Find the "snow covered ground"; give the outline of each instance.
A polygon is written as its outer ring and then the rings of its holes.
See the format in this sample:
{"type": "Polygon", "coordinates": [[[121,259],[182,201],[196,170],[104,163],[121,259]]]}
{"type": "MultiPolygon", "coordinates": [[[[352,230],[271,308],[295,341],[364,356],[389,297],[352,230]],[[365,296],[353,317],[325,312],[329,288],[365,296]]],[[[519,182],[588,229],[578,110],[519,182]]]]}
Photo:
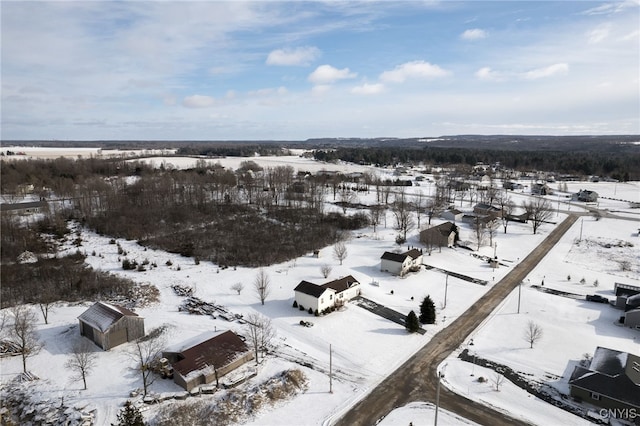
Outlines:
{"type": "MultiPolygon", "coordinates": [[[[420,247],[415,229],[405,247],[396,246],[392,214],[388,213],[386,227],[356,231],[347,243],[348,255],[342,266],[333,258],[331,245],[321,250],[318,258],[308,254],[297,259],[265,268],[271,282],[271,292],[263,307],[252,286],[257,270],[248,268],[220,269],[217,265],[156,250],[146,250],[132,241],[118,240],[130,259],[154,261],[159,267],[143,272],[122,270],[115,245],[105,237],[83,230],[81,250],[88,255],[87,262],[93,267],[156,286],[160,291],[160,303],[136,310],[144,318],[146,329],[167,325],[167,339],[176,344],[208,330],[230,329],[242,333],[242,324],[177,311],[182,300],[170,287],[176,283],[194,288],[196,297],[225,306],[232,312],[246,315],[257,312],[270,318],[277,332],[273,354],[258,369],[258,376],[242,386],[264,380],[285,369],[300,368],[310,381],[307,391],[290,400],[263,409],[244,423],[251,425],[311,425],[330,424],[450,322],[467,309],[511,269],[508,265],[493,269],[464,249],[444,249],[424,258],[426,264],[488,281],[487,287],[463,281],[433,270],[423,270],[403,278],[380,272],[380,257],[384,251],[406,250],[409,245],[420,247]],[[320,284],[350,274],[361,282],[364,296],[400,312],[418,311],[421,300],[429,294],[437,306],[437,324],[426,327],[426,335],[408,334],[403,327],[349,303],[344,310],[318,318],[293,308],[293,289],[302,279],[320,284]],[[329,346],[332,350],[333,392],[329,392],[329,346]],[[319,267],[326,262],[334,268],[326,281],[319,267]],[[245,285],[240,295],[230,287],[239,281],[245,285]],[[314,322],[310,329],[299,325],[300,319],[314,322]],[[299,365],[308,362],[314,369],[299,365]]],[[[598,294],[611,297],[614,281],[640,285],[638,221],[586,217],[578,222],[529,276],[522,287],[520,314],[517,313],[517,289],[472,336],[476,355],[550,381],[552,385],[566,392],[568,374],[584,353],[593,353],[597,345],[638,353],[640,333],[613,324],[620,312],[606,305],[547,294],[530,287],[544,282],[544,286],[579,294],[598,294]],[[528,319],[539,322],[545,334],[532,350],[522,337],[528,319]],[[635,247],[607,249],[597,241],[619,241],[631,242],[635,247]],[[636,268],[623,273],[615,261],[623,257],[629,259],[636,268]]],[[[37,324],[44,349],[26,362],[29,370],[41,379],[30,383],[34,397],[83,407],[84,411],[95,410],[97,425],[109,425],[132,390],[142,387],[139,375],[131,369],[133,362],[127,354],[128,344],[103,352],[98,350],[98,365],[89,377],[87,391],[77,382],[70,382],[64,364],[78,335],[77,318],[91,303],[79,305],[60,303],[50,315],[49,324],[37,324]]],[[[582,424],[582,419],[544,403],[506,382],[498,393],[489,384],[473,381],[480,375],[490,379],[492,372],[452,356],[440,367],[445,373],[444,385],[475,400],[490,404],[536,424],[582,424]]],[[[554,227],[546,224],[533,236],[530,225],[510,223],[507,234],[498,233],[495,247],[482,247],[479,252],[492,257],[494,251],[504,264],[513,265],[529,253],[554,227]]],[[[631,209],[626,201],[640,202],[640,183],[571,183],[570,190],[587,189],[624,201],[600,199],[599,208],[617,212],[629,218],[640,218],[640,211],[631,209]]],[[[381,424],[431,424],[434,409],[418,402],[390,413],[381,424]]],[[[22,371],[20,358],[0,358],[0,380],[4,385],[22,371]]],[[[297,169],[315,171],[329,166],[294,156],[273,160],[297,169]]],[[[566,217],[565,211],[584,211],[578,203],[566,204],[562,197],[552,196],[548,199],[558,202],[554,222],[566,217]]],[[[181,388],[169,381],[159,379],[150,387],[155,393],[180,392],[181,388]]],[[[441,424],[464,424],[463,420],[442,411],[441,424]]],[[[424,184],[407,188],[412,193],[434,189],[424,184]]],[[[376,199],[373,191],[358,197],[365,204],[376,199]]],[[[237,167],[239,159],[219,159],[224,166],[237,167]]],[[[511,193],[517,205],[528,196],[524,193],[511,193]]],[[[462,225],[462,239],[468,239],[472,231],[462,225]]],[[[362,170],[341,164],[339,170],[362,170]]],[[[143,413],[149,418],[157,408],[150,408],[143,413]]],[[[379,174],[392,173],[388,170],[372,170],[379,174]]],[[[466,200],[460,209],[471,209],[466,200]]],[[[69,244],[68,251],[77,250],[69,244]]]]}

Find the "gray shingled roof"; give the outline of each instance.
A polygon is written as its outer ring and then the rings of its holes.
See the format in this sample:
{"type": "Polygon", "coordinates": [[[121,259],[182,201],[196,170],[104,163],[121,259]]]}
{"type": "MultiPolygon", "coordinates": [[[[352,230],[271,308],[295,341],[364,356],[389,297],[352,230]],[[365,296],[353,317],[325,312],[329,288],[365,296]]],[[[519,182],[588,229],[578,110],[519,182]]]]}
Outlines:
{"type": "Polygon", "coordinates": [[[640,408],[640,385],[636,384],[626,375],[625,370],[627,363],[633,361],[637,362],[640,361],[640,357],[623,352],[601,347],[598,347],[595,352],[589,368],[580,367],[576,367],[573,372],[569,382],[572,385],[640,408]]]}
{"type": "Polygon", "coordinates": [[[78,317],[80,320],[94,328],[104,332],[108,330],[114,323],[124,316],[139,316],[128,309],[119,306],[113,305],[103,302],[97,302],[89,308],[78,317]]]}

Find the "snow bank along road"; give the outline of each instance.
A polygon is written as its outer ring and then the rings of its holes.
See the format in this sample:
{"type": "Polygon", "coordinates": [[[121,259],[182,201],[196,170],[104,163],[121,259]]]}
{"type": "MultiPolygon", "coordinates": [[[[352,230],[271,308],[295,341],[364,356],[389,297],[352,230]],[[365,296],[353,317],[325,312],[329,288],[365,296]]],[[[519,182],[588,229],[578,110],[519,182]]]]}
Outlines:
{"type": "MultiPolygon", "coordinates": [[[[346,413],[336,424],[340,426],[365,425],[372,426],[394,409],[415,401],[426,401],[435,402],[437,383],[437,366],[468,339],[468,337],[515,288],[533,269],[576,221],[579,215],[572,214],[559,225],[519,264],[463,314],[446,328],[435,335],[429,342],[346,413]]],[[[440,395],[440,407],[480,424],[497,426],[528,425],[524,421],[512,418],[503,413],[454,393],[441,386],[440,395]]]]}

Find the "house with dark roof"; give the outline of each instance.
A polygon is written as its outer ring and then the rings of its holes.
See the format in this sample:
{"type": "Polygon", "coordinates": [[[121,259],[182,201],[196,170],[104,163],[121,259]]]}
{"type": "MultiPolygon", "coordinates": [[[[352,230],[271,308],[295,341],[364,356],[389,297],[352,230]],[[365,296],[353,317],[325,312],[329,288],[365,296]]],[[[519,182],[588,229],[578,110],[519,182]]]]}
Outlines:
{"type": "Polygon", "coordinates": [[[421,250],[413,248],[403,253],[397,253],[385,251],[381,257],[381,271],[391,273],[395,275],[403,276],[410,271],[418,271],[422,263],[422,258],[423,254],[421,250]]]}
{"type": "Polygon", "coordinates": [[[569,381],[570,393],[574,398],[593,405],[607,409],[615,409],[622,413],[640,413],[640,356],[598,346],[588,367],[576,366],[569,381]]]}
{"type": "Polygon", "coordinates": [[[458,239],[458,227],[453,223],[448,221],[438,225],[425,229],[420,232],[420,242],[425,245],[429,254],[434,248],[449,247],[453,247],[456,243],[458,239]]]}
{"type": "Polygon", "coordinates": [[[145,335],[144,326],[144,319],[133,312],[123,307],[103,302],[96,302],[78,317],[79,323],[80,334],[93,342],[104,350],[108,350],[114,347],[127,342],[135,340],[145,335]]]}
{"type": "Polygon", "coordinates": [[[295,294],[295,300],[298,306],[307,311],[310,307],[313,312],[317,311],[320,313],[331,307],[338,306],[343,304],[357,296],[361,293],[361,288],[360,283],[351,275],[319,285],[306,281],[301,281],[294,290],[295,294]]]}
{"type": "Polygon", "coordinates": [[[481,215],[491,216],[497,218],[502,216],[502,210],[498,207],[489,204],[483,203],[477,203],[473,209],[474,213],[481,215]]]}
{"type": "Polygon", "coordinates": [[[222,377],[254,358],[254,354],[240,337],[231,331],[227,330],[216,332],[207,332],[173,347],[166,349],[162,354],[172,366],[174,371],[173,378],[174,382],[189,392],[198,386],[216,382],[222,377]]]}
{"type": "Polygon", "coordinates": [[[572,201],[591,202],[597,202],[598,200],[598,193],[594,191],[584,189],[584,190],[580,189],[577,193],[572,194],[572,201]]]}

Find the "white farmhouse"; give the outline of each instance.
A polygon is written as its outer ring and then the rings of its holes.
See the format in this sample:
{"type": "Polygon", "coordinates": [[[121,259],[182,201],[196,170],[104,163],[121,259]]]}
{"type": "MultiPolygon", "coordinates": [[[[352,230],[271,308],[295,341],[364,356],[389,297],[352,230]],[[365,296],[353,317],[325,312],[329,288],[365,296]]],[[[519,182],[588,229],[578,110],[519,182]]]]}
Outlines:
{"type": "Polygon", "coordinates": [[[318,285],[307,281],[301,281],[294,290],[295,294],[295,300],[298,306],[307,311],[310,307],[313,312],[317,311],[321,313],[329,308],[342,305],[360,294],[361,290],[360,284],[353,276],[349,275],[340,279],[334,280],[322,285],[318,285]]]}
{"type": "Polygon", "coordinates": [[[381,257],[381,271],[391,273],[395,275],[403,276],[407,273],[419,269],[422,262],[423,252],[417,249],[412,249],[404,253],[385,252],[381,257]]]}

